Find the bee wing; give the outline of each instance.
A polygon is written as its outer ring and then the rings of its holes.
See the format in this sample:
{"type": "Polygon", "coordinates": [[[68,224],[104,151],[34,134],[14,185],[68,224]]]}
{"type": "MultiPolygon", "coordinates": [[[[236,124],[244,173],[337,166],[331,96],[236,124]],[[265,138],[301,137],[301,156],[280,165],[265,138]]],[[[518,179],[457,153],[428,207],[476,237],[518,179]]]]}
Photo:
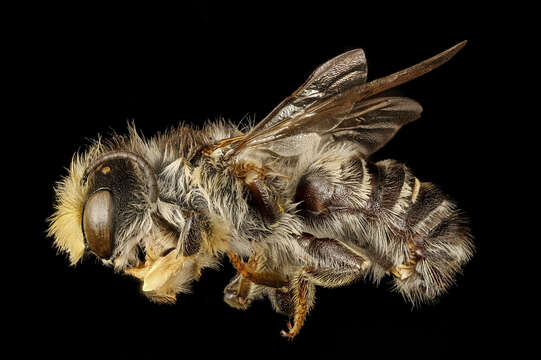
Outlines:
{"type": "Polygon", "coordinates": [[[252,136],[263,130],[289,118],[293,117],[301,112],[307,107],[319,101],[326,99],[335,94],[339,94],[349,88],[365,83],[367,78],[367,67],[365,55],[363,49],[355,49],[342,54],[330,60],[319,66],[301,86],[290,96],[285,99],[254,128],[247,136],[252,136]]]}
{"type": "Polygon", "coordinates": [[[419,118],[422,111],[421,105],[415,101],[407,98],[397,97],[383,97],[368,99],[355,104],[350,111],[342,116],[335,117],[336,124],[330,129],[325,132],[318,132],[323,142],[345,140],[352,141],[358,144],[360,153],[367,157],[385,145],[396,133],[402,126],[419,118]]]}
{"type": "Polygon", "coordinates": [[[223,142],[232,146],[229,156],[237,156],[245,151],[266,150],[274,152],[281,156],[294,156],[300,153],[307,142],[312,142],[317,138],[326,140],[346,137],[359,143],[365,156],[368,156],[381,147],[391,139],[401,126],[418,118],[422,110],[421,105],[407,98],[391,97],[371,98],[377,94],[427,73],[446,62],[456,54],[467,42],[464,41],[439,54],[415,65],[385,77],[366,83],[366,63],[363,50],[353,50],[334,58],[317,68],[304,84],[275,108],[265,119],[246,135],[231,142],[223,142]]]}
{"type": "Polygon", "coordinates": [[[366,156],[370,155],[391,139],[401,126],[418,118],[423,110],[417,102],[410,99],[398,97],[382,97],[368,99],[343,108],[333,107],[324,111],[318,111],[300,115],[290,121],[284,121],[275,128],[250,140],[241,151],[255,148],[269,150],[281,156],[294,156],[300,154],[307,143],[318,140],[329,141],[343,139],[354,141],[360,145],[361,153],[366,156]]]}

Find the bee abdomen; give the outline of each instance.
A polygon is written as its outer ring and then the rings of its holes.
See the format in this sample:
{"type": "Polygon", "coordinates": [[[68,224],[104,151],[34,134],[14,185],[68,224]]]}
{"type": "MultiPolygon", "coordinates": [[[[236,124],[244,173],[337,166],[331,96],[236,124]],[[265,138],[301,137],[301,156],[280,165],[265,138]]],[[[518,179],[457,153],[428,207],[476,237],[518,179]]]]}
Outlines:
{"type": "Polygon", "coordinates": [[[470,258],[473,253],[473,246],[467,219],[452,201],[451,201],[432,184],[428,183],[420,183],[419,194],[408,211],[406,220],[408,232],[400,239],[406,242],[408,249],[407,255],[401,261],[397,261],[391,271],[395,277],[395,286],[407,299],[414,303],[426,301],[432,301],[447,290],[455,281],[456,274],[460,272],[462,267],[470,258]]]}
{"type": "Polygon", "coordinates": [[[473,247],[466,219],[452,201],[433,184],[419,181],[406,166],[392,160],[371,163],[361,158],[353,158],[338,169],[319,167],[302,178],[297,188],[296,200],[301,201],[300,208],[309,229],[320,237],[325,236],[335,238],[358,247],[374,264],[369,275],[376,283],[386,274],[393,274],[395,287],[405,298],[414,303],[433,301],[453,284],[456,275],[473,253],[473,247]]]}
{"type": "Polygon", "coordinates": [[[375,164],[366,163],[366,176],[370,177],[370,196],[364,208],[371,231],[368,241],[373,251],[381,257],[388,257],[392,266],[384,269],[394,275],[395,288],[407,299],[413,303],[430,302],[445,292],[455,281],[455,276],[472,255],[473,248],[467,220],[451,199],[433,184],[419,181],[406,166],[391,160],[386,160],[375,164]]]}

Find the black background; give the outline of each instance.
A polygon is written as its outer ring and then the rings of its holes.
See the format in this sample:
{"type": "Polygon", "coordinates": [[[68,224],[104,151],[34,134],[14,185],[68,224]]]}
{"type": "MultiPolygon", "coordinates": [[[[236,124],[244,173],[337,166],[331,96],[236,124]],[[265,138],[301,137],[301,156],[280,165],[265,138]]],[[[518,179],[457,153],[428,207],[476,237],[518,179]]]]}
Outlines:
{"type": "Polygon", "coordinates": [[[10,72],[16,81],[10,90],[17,110],[13,123],[22,127],[32,151],[32,170],[25,166],[25,178],[32,181],[28,193],[33,222],[20,225],[30,235],[25,248],[25,268],[15,280],[24,289],[10,291],[17,306],[12,309],[17,319],[11,327],[11,337],[26,340],[20,350],[40,349],[43,353],[68,354],[112,354],[191,356],[189,352],[238,358],[298,354],[344,354],[351,350],[360,358],[370,353],[382,358],[394,353],[405,357],[442,356],[450,352],[469,353],[472,347],[479,350],[515,347],[508,336],[517,331],[506,324],[514,311],[507,306],[506,235],[494,215],[498,210],[506,154],[495,154],[492,142],[503,125],[503,115],[489,112],[499,101],[491,81],[502,59],[489,61],[495,41],[504,41],[489,24],[491,13],[449,3],[437,9],[386,8],[373,10],[364,5],[330,3],[324,6],[283,4],[238,6],[191,3],[179,8],[114,7],[65,7],[34,9],[9,31],[25,40],[13,40],[15,60],[10,72]],[[65,172],[74,152],[83,150],[93,137],[123,131],[132,119],[141,132],[148,136],[184,121],[195,124],[222,116],[237,122],[247,116],[260,119],[301,84],[317,65],[347,50],[362,47],[367,55],[370,80],[381,77],[423,60],[465,39],[470,41],[458,55],[442,67],[397,89],[397,93],[419,101],[424,109],[422,118],[402,129],[388,145],[375,155],[375,159],[394,158],[409,165],[420,179],[436,183],[470,215],[478,252],[458,279],[458,285],[434,305],[413,309],[384,282],[379,288],[360,282],[345,288],[317,290],[318,301],[299,336],[292,343],[279,336],[287,320],[273,312],[268,302],[255,303],[247,312],[236,311],[222,302],[222,290],[234,272],[226,260],[221,271],[208,271],[193,287],[193,294],[181,295],[175,306],[152,304],[142,295],[138,281],[116,274],[89,258],[72,268],[55,250],[45,232],[54,199],[53,186],[65,172]]]}

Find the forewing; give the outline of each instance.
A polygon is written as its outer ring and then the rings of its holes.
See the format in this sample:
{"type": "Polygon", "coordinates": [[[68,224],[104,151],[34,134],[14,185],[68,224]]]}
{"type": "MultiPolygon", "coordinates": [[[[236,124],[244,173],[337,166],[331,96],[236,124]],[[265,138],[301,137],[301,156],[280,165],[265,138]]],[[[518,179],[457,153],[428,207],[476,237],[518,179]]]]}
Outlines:
{"type": "Polygon", "coordinates": [[[291,156],[298,155],[306,143],[316,140],[338,138],[353,140],[359,143],[364,155],[368,156],[388,142],[401,126],[418,118],[422,110],[419,104],[410,99],[394,97],[372,98],[377,94],[427,73],[449,60],[465,45],[465,41],[437,55],[415,65],[385,77],[366,83],[366,65],[362,51],[354,50],[329,61],[318,68],[303,85],[291,96],[287,98],[247,135],[233,144],[228,156],[235,156],[246,151],[257,150],[274,152],[282,156],[291,156]],[[363,60],[355,63],[353,59],[362,54],[363,60]]]}
{"type": "Polygon", "coordinates": [[[303,110],[317,102],[320,102],[332,96],[343,92],[348,89],[365,83],[367,78],[367,67],[365,55],[363,49],[355,49],[342,54],[326,62],[318,67],[303,84],[292,95],[285,99],[270,113],[246,136],[245,141],[250,139],[265,129],[267,129],[287,119],[293,118],[303,112],[303,110]]]}

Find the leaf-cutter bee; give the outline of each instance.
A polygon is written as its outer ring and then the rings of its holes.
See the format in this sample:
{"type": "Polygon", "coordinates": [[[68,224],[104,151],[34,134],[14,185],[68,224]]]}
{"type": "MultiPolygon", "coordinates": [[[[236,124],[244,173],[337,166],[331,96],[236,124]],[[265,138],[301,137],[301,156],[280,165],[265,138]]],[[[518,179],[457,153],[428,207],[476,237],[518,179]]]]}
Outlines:
{"type": "Polygon", "coordinates": [[[288,316],[291,321],[281,335],[292,338],[298,334],[314,302],[316,286],[338,287],[363,278],[378,284],[385,275],[392,277],[395,290],[413,304],[433,301],[455,283],[455,276],[472,256],[474,248],[466,218],[451,200],[434,185],[417,179],[408,167],[393,160],[372,162],[369,157],[387,143],[402,126],[419,118],[422,108],[417,102],[403,97],[383,96],[382,92],[427,73],[452,58],[467,42],[462,42],[431,58],[391,75],[368,82],[366,58],[362,49],[349,51],[320,65],[304,83],[255,126],[242,129],[227,121],[208,122],[201,128],[184,125],[150,138],[144,138],[131,125],[127,135],[116,135],[95,142],[83,153],[74,155],[68,174],[57,184],[55,211],[49,220],[49,234],[58,248],[68,254],[73,265],[86,253],[91,253],[116,270],[141,279],[143,292],[153,301],[173,303],[178,293],[188,292],[191,281],[199,279],[204,268],[217,266],[224,257],[228,258],[238,272],[224,290],[224,300],[234,308],[247,309],[253,300],[268,298],[275,310],[288,316]]]}

